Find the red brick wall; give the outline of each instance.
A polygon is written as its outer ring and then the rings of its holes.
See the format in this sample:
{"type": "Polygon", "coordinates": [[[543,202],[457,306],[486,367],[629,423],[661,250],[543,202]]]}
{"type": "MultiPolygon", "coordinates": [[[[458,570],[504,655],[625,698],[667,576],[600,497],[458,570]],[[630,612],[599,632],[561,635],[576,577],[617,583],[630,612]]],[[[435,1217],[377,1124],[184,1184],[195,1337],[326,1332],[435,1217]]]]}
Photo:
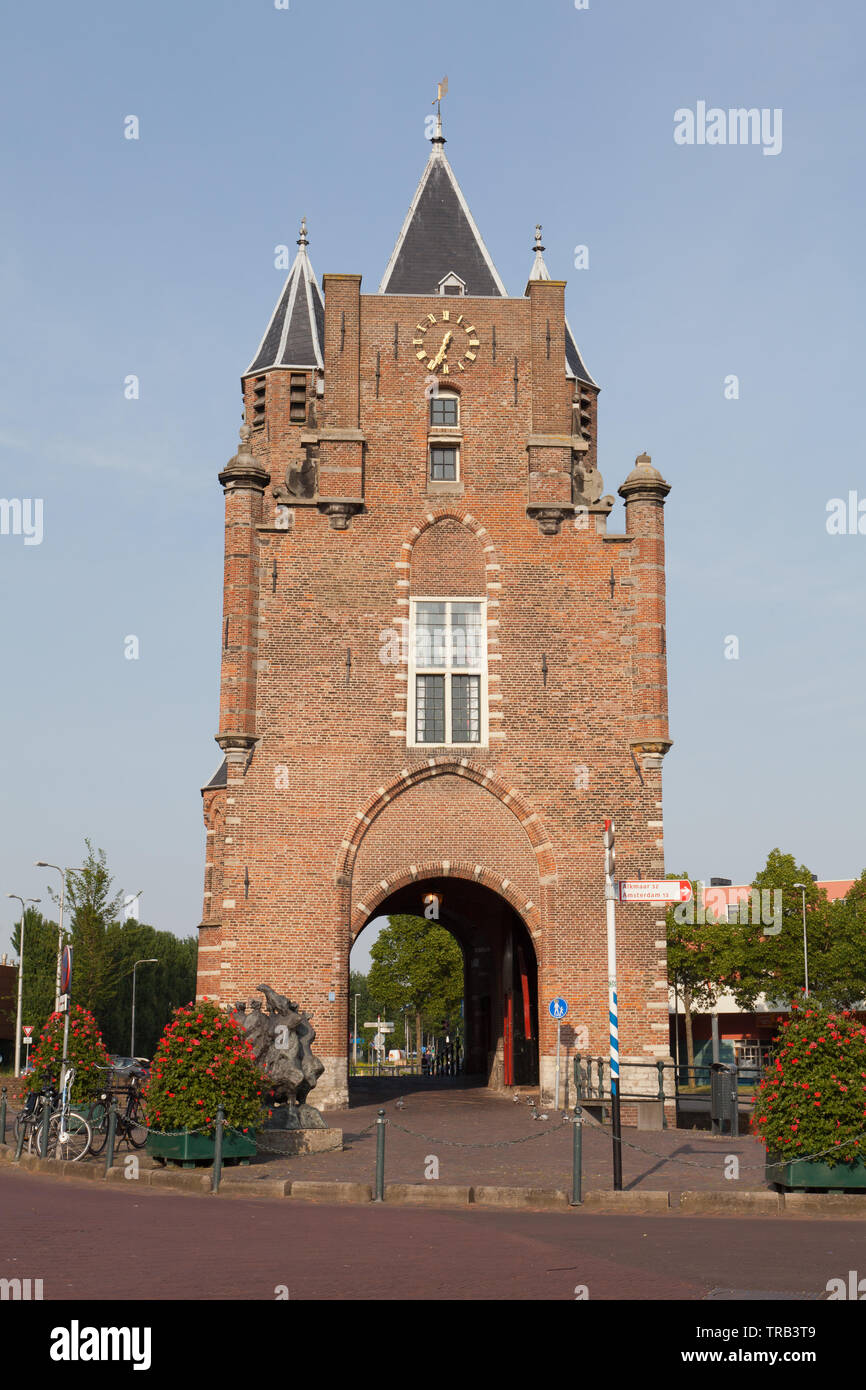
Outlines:
{"type": "MultiPolygon", "coordinates": [[[[528,298],[510,300],[360,295],[357,277],[327,277],[324,394],[302,427],[289,422],[287,372],[269,373],[267,425],[249,440],[255,465],[272,476],[226,493],[226,604],[231,636],[223,657],[222,740],[230,755],[228,787],[205,796],[205,822],[225,808],[209,853],[211,886],[202,933],[202,970],[199,991],[231,1003],[267,981],[315,1011],[319,1054],[328,1059],[334,1098],[340,1093],[337,1060],[346,1054],[348,953],[372,884],[396,881],[416,862],[479,863],[528,921],[542,965],[538,997],[567,996],[571,1022],[588,1026],[592,1051],[607,1051],[607,995],[601,831],[604,816],[616,816],[619,877],[663,874],[660,759],[632,753],[632,742],[666,738],[663,512],[652,500],[630,502],[630,537],[607,536],[601,512],[582,530],[566,518],[558,535],[543,535],[526,508],[533,500],[569,504],[573,384],[564,380],[563,286],[534,281],[528,298]],[[388,633],[408,614],[409,592],[468,594],[488,597],[490,745],[456,752],[436,772],[427,763],[445,750],[405,746],[406,667],[381,660],[388,633]],[[445,498],[427,492],[428,375],[411,344],[422,315],[444,309],[470,316],[482,340],[477,359],[460,375],[463,495],[445,498]],[[317,503],[292,503],[280,522],[272,488],[283,486],[285,467],[301,463],[306,446],[318,452],[320,496],[363,500],[363,509],[337,530],[317,503]],[[496,326],[496,362],[489,347],[496,326]]],[[[667,1052],[667,996],[660,910],[625,906],[618,911],[620,1034],[623,1055],[667,1052]]],[[[542,1053],[552,1055],[555,1034],[543,1008],[542,1053]]],[[[608,492],[629,472],[632,460],[622,460],[608,492]]]]}

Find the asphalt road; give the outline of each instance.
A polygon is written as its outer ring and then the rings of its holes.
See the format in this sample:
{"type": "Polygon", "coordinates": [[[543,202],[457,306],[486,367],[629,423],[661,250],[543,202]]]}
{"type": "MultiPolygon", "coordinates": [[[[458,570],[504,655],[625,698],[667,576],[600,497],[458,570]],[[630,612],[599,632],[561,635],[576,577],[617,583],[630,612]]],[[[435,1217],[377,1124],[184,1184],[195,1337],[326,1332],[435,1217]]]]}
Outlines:
{"type": "Polygon", "coordinates": [[[322,1206],[286,1200],[199,1197],[101,1186],[5,1171],[0,1174],[0,1277],[43,1279],[44,1300],[273,1300],[280,1285],[292,1300],[574,1300],[576,1286],[585,1286],[590,1300],[701,1300],[717,1288],[820,1296],[829,1280],[863,1267],[866,1230],[861,1221],[619,1216],[583,1213],[537,1213],[494,1210],[420,1211],[404,1207],[322,1206]]]}

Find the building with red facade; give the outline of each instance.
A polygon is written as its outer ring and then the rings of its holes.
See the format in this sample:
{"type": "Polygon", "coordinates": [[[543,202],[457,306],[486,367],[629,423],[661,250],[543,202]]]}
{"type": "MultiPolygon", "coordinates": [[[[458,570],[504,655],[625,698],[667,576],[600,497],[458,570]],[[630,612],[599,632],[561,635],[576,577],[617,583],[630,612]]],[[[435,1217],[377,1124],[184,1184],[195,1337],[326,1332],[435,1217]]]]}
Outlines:
{"type": "MultiPolygon", "coordinates": [[[[597,1055],[608,1051],[608,1015],[602,835],[603,817],[616,817],[618,877],[662,876],[662,761],[668,748],[665,634],[664,502],[670,488],[645,454],[618,470],[625,528],[608,529],[615,498],[606,491],[598,466],[597,385],[587,370],[565,313],[565,282],[549,277],[538,228],[527,283],[508,295],[451,169],[440,124],[422,177],[378,290],[364,293],[358,273],[313,275],[305,223],[286,285],[242,382],[245,420],[237,453],[218,476],[225,493],[225,567],[219,743],[224,762],[203,792],[208,862],[199,951],[198,995],[233,1004],[266,982],[312,1011],[325,1072],[315,1096],[327,1105],[347,1098],[348,959],[353,940],[375,916],[422,911],[431,898],[464,952],[466,1070],[499,1087],[552,1082],[556,1036],[546,1001],[561,994],[578,1037],[597,1055]]],[[[664,910],[634,905],[618,911],[620,1046],[624,1062],[669,1056],[664,910]]]]}

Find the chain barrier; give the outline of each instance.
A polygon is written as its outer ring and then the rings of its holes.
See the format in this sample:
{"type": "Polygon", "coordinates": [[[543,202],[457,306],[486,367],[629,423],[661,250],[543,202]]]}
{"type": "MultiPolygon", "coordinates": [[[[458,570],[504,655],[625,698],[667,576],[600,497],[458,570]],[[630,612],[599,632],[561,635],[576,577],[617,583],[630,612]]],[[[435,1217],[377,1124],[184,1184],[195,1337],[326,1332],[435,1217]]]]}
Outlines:
{"type": "Polygon", "coordinates": [[[551,1134],[562,1130],[566,1124],[570,1123],[570,1119],[561,1120],[559,1125],[510,1140],[484,1142],[480,1141],[460,1141],[447,1139],[409,1130],[405,1127],[386,1117],[385,1123],[389,1127],[431,1143],[455,1147],[493,1149],[504,1148],[538,1139],[545,1138],[551,1134]]]}
{"type": "MultiPolygon", "coordinates": [[[[621,1146],[629,1148],[646,1155],[672,1163],[702,1169],[717,1165],[717,1159],[708,1163],[698,1162],[654,1151],[621,1138],[621,1146]]],[[[793,1155],[790,1161],[810,1162],[850,1146],[866,1140],[866,1131],[852,1138],[833,1145],[822,1151],[807,1155],[793,1155]]],[[[601,1132],[612,1142],[613,1136],[607,1128],[593,1117],[582,1113],[580,1123],[601,1132]]],[[[741,1168],[765,1171],[765,1162],[741,1164],[741,1168]]],[[[717,1136],[733,1142],[741,1138],[745,1140],[753,1139],[758,1142],[757,1137],[748,1135],[736,1136],[717,1136]]],[[[575,1122],[568,1116],[568,1123],[575,1122]]]]}

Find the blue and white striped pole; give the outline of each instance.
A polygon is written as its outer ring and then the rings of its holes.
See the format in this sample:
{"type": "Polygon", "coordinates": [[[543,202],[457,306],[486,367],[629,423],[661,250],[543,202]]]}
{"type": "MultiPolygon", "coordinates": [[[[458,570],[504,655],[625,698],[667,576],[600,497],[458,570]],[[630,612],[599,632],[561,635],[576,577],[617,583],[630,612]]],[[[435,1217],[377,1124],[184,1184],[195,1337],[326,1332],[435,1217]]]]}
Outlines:
{"type": "Polygon", "coordinates": [[[613,1157],[613,1189],[622,1191],[621,1113],[616,955],[615,891],[614,873],[615,869],[615,827],[613,819],[605,819],[603,840],[605,852],[605,897],[607,936],[609,1011],[610,1069],[611,1082],[613,1157]]]}

